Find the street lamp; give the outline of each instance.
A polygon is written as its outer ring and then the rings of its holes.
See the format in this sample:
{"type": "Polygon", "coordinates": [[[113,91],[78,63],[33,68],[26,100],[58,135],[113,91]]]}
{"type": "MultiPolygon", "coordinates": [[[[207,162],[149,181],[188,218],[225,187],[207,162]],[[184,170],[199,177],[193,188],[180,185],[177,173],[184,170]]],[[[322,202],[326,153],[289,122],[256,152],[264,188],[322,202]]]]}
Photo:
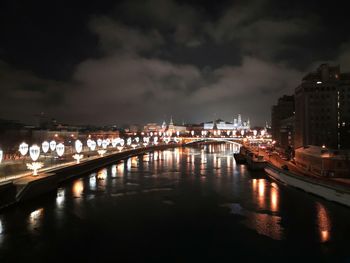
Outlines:
{"type": "Polygon", "coordinates": [[[19,150],[19,151],[23,157],[24,156],[28,153],[28,143],[27,145],[24,141],[21,145],[20,143],[19,150]]]}
{"type": "Polygon", "coordinates": [[[58,156],[61,157],[63,156],[65,149],[65,148],[64,144],[60,143],[56,146],[56,151],[58,156]]]}
{"type": "Polygon", "coordinates": [[[107,140],[103,140],[101,145],[102,145],[103,150],[104,149],[107,149],[108,143],[108,141],[107,140]]]}
{"type": "Polygon", "coordinates": [[[153,138],[154,144],[157,145],[158,143],[158,137],[157,136],[153,138]]]}
{"type": "Polygon", "coordinates": [[[89,147],[91,151],[94,151],[96,148],[96,142],[93,140],[90,141],[90,146],[89,147]]]}
{"type": "Polygon", "coordinates": [[[82,150],[83,146],[82,142],[80,140],[76,140],[75,142],[75,146],[76,154],[75,153],[72,157],[77,161],[77,164],[79,164],[81,159],[84,157],[82,156],[84,155],[80,154],[82,150]]]}
{"type": "Polygon", "coordinates": [[[50,143],[50,150],[53,152],[56,148],[56,141],[52,140],[50,143]]]}
{"type": "Polygon", "coordinates": [[[46,141],[45,140],[42,144],[42,149],[44,153],[47,153],[50,147],[49,143],[46,141]]]}
{"type": "Polygon", "coordinates": [[[117,138],[113,138],[112,141],[112,147],[115,148],[118,142],[118,139],[117,138]]]}
{"type": "Polygon", "coordinates": [[[32,145],[29,149],[29,153],[31,158],[33,162],[32,163],[28,163],[27,166],[28,169],[33,171],[33,176],[36,176],[37,174],[38,169],[42,168],[43,167],[43,163],[37,161],[40,155],[40,147],[37,145],[32,145]]]}

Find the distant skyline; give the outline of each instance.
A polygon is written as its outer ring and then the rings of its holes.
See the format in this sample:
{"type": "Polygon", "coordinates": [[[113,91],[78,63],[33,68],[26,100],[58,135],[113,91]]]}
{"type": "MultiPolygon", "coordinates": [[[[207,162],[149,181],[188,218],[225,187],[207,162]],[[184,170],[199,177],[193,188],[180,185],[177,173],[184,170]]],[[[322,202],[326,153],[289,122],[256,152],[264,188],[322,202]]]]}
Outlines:
{"type": "Polygon", "coordinates": [[[302,77],[322,63],[340,64],[342,71],[350,71],[350,37],[348,33],[347,1],[338,1],[332,4],[328,1],[281,1],[273,0],[251,1],[198,1],[171,0],[85,1],[32,1],[4,0],[0,5],[0,118],[17,120],[27,123],[35,123],[35,115],[43,113],[62,122],[77,124],[113,124],[159,122],[172,118],[182,122],[200,122],[221,118],[229,121],[239,113],[251,120],[252,125],[263,125],[270,120],[270,111],[277,98],[285,94],[292,94],[302,77]]]}

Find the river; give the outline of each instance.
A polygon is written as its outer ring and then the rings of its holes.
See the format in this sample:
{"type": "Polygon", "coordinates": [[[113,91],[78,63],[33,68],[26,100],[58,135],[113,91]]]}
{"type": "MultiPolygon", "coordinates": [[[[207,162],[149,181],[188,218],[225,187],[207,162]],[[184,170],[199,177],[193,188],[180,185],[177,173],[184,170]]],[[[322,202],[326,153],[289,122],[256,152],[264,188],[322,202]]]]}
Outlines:
{"type": "Polygon", "coordinates": [[[215,144],[158,151],[124,160],[62,185],[56,192],[41,197],[35,200],[4,211],[0,214],[0,262],[126,262],[175,262],[276,261],[315,260],[334,262],[350,261],[350,209],[324,200],[301,191],[272,181],[262,172],[250,172],[245,165],[236,165],[232,153],[236,150],[232,144],[215,144]]]}

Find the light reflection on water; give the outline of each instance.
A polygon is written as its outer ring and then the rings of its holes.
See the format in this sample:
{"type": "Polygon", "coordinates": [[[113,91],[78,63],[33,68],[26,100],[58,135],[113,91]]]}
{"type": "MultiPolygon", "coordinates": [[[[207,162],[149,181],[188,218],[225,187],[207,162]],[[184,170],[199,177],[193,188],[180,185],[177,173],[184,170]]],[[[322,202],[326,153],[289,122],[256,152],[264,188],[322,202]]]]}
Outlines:
{"type": "Polygon", "coordinates": [[[62,208],[64,206],[65,196],[65,189],[63,188],[59,188],[57,191],[56,200],[56,204],[58,208],[62,208]]]}
{"type": "MultiPolygon", "coordinates": [[[[59,189],[56,196],[52,198],[54,206],[38,206],[25,212],[23,219],[28,225],[24,228],[31,233],[39,234],[48,224],[44,224],[50,217],[50,210],[55,209],[57,222],[51,221],[55,233],[65,232],[54,228],[59,226],[67,232],[71,231],[71,216],[80,221],[79,226],[93,224],[92,230],[103,229],[117,234],[123,230],[124,224],[115,222],[121,217],[126,218],[124,223],[130,220],[134,223],[149,222],[149,228],[157,229],[159,222],[164,220],[165,227],[169,232],[167,219],[171,219],[172,225],[174,217],[179,217],[182,224],[188,220],[193,222],[191,216],[197,220],[206,221],[208,215],[217,225],[221,225],[220,220],[225,216],[225,224],[237,225],[241,236],[245,241],[258,236],[279,244],[285,242],[294,235],[298,241],[290,242],[297,246],[304,241],[299,239],[303,236],[311,236],[308,241],[324,246],[334,241],[334,214],[329,211],[329,206],[325,201],[314,202],[315,198],[296,190],[288,197],[288,188],[271,181],[261,173],[253,173],[247,169],[247,165],[236,165],[232,153],[236,150],[235,145],[206,145],[199,149],[185,148],[163,151],[156,151],[143,156],[136,156],[113,164],[87,176],[76,180],[59,189]],[[289,222],[306,222],[304,227],[289,227],[289,222]],[[109,229],[104,229],[104,225],[108,220],[102,220],[111,217],[109,229]],[[148,218],[148,213],[155,213],[148,218]],[[129,212],[132,218],[126,217],[129,212]],[[298,211],[292,209],[298,206],[298,211]]],[[[4,235],[12,231],[7,229],[10,220],[3,221],[0,218],[0,243],[8,243],[4,235]]],[[[129,226],[128,231],[137,237],[138,233],[133,233],[134,226],[129,226]]],[[[190,224],[185,226],[189,229],[200,226],[190,224]]],[[[129,232],[124,232],[122,236],[127,236],[129,232]]],[[[234,232],[231,239],[235,238],[234,232]]]]}
{"type": "Polygon", "coordinates": [[[30,231],[38,230],[38,229],[41,225],[43,220],[44,212],[44,208],[40,208],[30,213],[29,216],[28,220],[29,222],[28,226],[30,231]]]}
{"type": "Polygon", "coordinates": [[[81,179],[77,179],[79,180],[76,180],[73,184],[72,190],[74,198],[75,197],[82,197],[83,191],[84,191],[84,187],[83,180],[81,179]]]}
{"type": "Polygon", "coordinates": [[[330,240],[331,225],[331,221],[329,215],[329,213],[325,207],[325,206],[318,202],[316,205],[317,215],[317,222],[319,229],[320,241],[322,242],[326,242],[330,240]]]}

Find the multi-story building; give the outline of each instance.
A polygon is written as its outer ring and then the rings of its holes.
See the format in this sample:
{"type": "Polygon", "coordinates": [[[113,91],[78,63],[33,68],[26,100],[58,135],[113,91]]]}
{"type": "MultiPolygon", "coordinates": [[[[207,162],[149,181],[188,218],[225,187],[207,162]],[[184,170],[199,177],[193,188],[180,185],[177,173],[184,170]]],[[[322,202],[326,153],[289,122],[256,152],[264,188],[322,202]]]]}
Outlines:
{"type": "Polygon", "coordinates": [[[285,148],[289,146],[293,146],[292,140],[293,130],[293,118],[295,109],[294,104],[294,96],[285,95],[278,99],[277,105],[272,106],[271,117],[271,128],[272,138],[281,146],[279,147],[285,148]]]}
{"type": "Polygon", "coordinates": [[[322,64],[317,68],[316,72],[309,73],[302,79],[302,83],[295,89],[295,148],[310,145],[323,146],[335,149],[343,149],[350,148],[350,73],[340,73],[340,66],[330,66],[327,64],[322,64]]]}

